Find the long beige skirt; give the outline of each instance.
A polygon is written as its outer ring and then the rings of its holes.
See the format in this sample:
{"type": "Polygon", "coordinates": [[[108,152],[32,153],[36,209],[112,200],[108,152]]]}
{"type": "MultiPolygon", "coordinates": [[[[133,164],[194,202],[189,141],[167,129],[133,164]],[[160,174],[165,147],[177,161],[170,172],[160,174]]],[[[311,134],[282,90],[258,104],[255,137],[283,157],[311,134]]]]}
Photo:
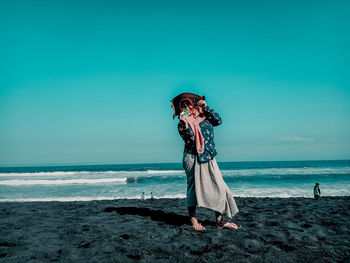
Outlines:
{"type": "Polygon", "coordinates": [[[183,164],[187,177],[187,206],[191,206],[196,204],[200,207],[208,208],[221,213],[231,218],[239,211],[233,197],[232,193],[224,181],[222,175],[215,158],[205,163],[200,163],[196,155],[190,154],[185,152],[183,158],[183,164]]]}

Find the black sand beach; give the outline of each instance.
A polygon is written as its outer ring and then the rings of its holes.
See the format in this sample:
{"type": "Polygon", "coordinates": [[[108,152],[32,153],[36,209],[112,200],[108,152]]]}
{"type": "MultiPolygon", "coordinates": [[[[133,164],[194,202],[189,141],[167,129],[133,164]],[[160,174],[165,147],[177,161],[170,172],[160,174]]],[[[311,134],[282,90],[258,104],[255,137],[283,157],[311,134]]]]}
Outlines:
{"type": "Polygon", "coordinates": [[[198,208],[198,217],[206,228],[205,232],[195,232],[187,222],[187,213],[184,199],[128,200],[72,202],[0,203],[0,262],[183,262],[350,262],[350,197],[323,197],[318,201],[308,198],[235,198],[240,211],[234,218],[234,222],[242,227],[238,230],[217,230],[214,225],[214,211],[198,208]]]}

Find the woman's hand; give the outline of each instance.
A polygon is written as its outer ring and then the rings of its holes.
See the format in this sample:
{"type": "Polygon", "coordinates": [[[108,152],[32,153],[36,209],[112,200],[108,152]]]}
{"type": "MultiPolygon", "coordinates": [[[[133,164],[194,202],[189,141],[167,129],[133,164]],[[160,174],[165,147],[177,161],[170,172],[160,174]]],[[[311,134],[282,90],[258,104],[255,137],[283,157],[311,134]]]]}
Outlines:
{"type": "Polygon", "coordinates": [[[206,108],[207,106],[206,102],[203,100],[199,100],[201,101],[198,101],[197,105],[202,108],[206,108]]]}
{"type": "Polygon", "coordinates": [[[188,116],[185,116],[182,114],[179,115],[179,120],[185,121],[185,118],[188,116]]]}

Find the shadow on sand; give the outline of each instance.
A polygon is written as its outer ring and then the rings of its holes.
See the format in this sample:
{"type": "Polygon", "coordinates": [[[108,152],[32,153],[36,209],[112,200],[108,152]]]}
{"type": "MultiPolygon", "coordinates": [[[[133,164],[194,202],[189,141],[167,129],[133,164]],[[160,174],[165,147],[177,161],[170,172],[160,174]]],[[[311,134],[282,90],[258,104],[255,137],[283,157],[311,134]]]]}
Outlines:
{"type": "MultiPolygon", "coordinates": [[[[173,213],[168,213],[161,210],[153,210],[148,208],[128,207],[108,207],[104,209],[104,212],[110,212],[114,211],[120,214],[121,215],[129,214],[130,215],[137,215],[145,217],[149,217],[154,221],[163,222],[170,225],[177,226],[185,225],[190,225],[190,222],[188,216],[185,216],[173,213]]],[[[205,221],[200,221],[202,224],[215,226],[215,223],[208,220],[203,220],[205,221]]]]}

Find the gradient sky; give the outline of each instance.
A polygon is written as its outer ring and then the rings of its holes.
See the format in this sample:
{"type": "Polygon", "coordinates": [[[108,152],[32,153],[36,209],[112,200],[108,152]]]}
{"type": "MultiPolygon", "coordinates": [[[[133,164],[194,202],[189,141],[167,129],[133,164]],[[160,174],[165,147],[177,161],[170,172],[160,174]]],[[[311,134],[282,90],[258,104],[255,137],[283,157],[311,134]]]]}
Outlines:
{"type": "Polygon", "coordinates": [[[218,161],[297,160],[350,159],[350,18],[350,1],[343,1],[136,1],[0,1],[0,166],[17,165],[90,164],[181,162],[184,143],[177,132],[177,119],[173,120],[169,101],[180,92],[193,92],[207,96],[207,103],[221,115],[224,123],[215,130],[218,161]]]}

